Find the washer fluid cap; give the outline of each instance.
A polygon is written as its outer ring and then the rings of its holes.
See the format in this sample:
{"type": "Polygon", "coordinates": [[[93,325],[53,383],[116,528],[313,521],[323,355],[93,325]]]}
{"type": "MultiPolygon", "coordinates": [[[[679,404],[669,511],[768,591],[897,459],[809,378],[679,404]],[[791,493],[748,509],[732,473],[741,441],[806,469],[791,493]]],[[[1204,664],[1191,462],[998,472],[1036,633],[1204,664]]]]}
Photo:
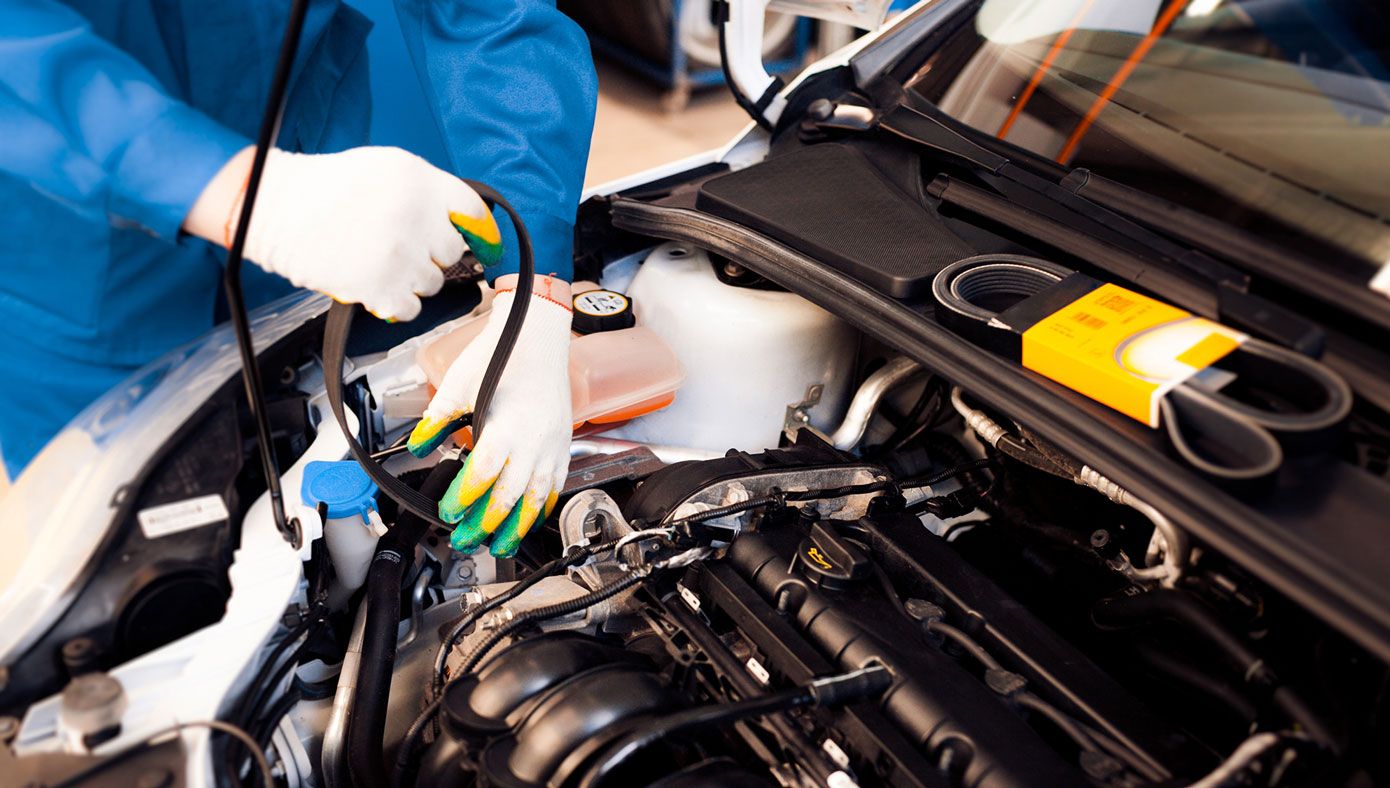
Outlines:
{"type": "Polygon", "coordinates": [[[331,520],[355,516],[359,517],[365,522],[370,522],[368,513],[377,510],[376,498],[378,487],[354,460],[337,461],[312,461],[305,467],[301,488],[301,497],[305,505],[316,507],[321,503],[327,506],[326,518],[331,520]]]}
{"type": "Polygon", "coordinates": [[[635,316],[631,299],[618,292],[602,289],[595,289],[575,294],[572,299],[573,311],[573,330],[580,334],[586,334],[630,328],[635,325],[635,316]]]}

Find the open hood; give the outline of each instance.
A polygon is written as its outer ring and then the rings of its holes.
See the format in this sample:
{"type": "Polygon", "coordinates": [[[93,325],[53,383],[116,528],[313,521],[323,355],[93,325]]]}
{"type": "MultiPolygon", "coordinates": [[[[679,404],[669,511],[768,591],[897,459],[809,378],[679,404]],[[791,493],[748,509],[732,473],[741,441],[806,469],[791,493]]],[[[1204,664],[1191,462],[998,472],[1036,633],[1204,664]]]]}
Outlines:
{"type": "Polygon", "coordinates": [[[723,20],[720,32],[721,53],[726,77],[739,103],[760,125],[769,126],[776,123],[785,105],[785,99],[779,93],[784,84],[780,79],[769,74],[763,62],[763,40],[765,15],[769,10],[844,24],[873,31],[883,24],[891,0],[734,0],[723,5],[728,18],[723,20]]]}

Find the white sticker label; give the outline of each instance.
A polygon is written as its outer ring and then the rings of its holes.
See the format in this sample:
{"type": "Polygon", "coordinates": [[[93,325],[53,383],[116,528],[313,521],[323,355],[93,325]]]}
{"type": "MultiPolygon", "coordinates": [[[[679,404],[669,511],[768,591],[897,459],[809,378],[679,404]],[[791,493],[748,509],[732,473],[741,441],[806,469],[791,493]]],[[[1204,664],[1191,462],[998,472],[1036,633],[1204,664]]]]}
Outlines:
{"type": "Polygon", "coordinates": [[[843,769],[849,768],[849,757],[839,745],[833,740],[828,738],[823,742],[822,749],[836,765],[843,769]]]}
{"type": "Polygon", "coordinates": [[[216,493],[145,509],[137,512],[137,519],[147,539],[154,539],[228,519],[229,513],[223,498],[216,493]]]}
{"type": "Polygon", "coordinates": [[[771,676],[765,667],[754,658],[750,657],[746,663],[746,667],[750,674],[762,684],[766,685],[770,683],[771,676]]]}
{"type": "Polygon", "coordinates": [[[850,775],[843,771],[836,771],[829,776],[826,781],[827,788],[857,788],[858,784],[850,775]]]}
{"type": "Polygon", "coordinates": [[[701,602],[697,595],[686,587],[678,584],[677,588],[680,596],[682,599],[692,611],[698,612],[701,607],[701,602]]]}

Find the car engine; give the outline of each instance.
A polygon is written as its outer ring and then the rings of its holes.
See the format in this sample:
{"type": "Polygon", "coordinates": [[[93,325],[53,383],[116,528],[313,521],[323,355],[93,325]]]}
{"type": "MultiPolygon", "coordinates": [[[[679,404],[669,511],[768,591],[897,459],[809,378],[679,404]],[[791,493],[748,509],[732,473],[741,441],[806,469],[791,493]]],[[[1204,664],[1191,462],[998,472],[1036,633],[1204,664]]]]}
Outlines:
{"type": "MultiPolygon", "coordinates": [[[[564,489],[511,558],[457,551],[430,515],[467,458],[471,433],[415,458],[406,443],[448,365],[479,331],[493,295],[469,255],[408,325],[352,320],[352,307],[302,292],[246,316],[237,275],[254,185],[226,269],[237,334],[225,326],[154,363],[85,410],[29,467],[0,506],[20,568],[0,564],[0,787],[494,788],[919,786],[923,788],[1361,788],[1390,784],[1390,551],[1378,527],[1390,505],[1390,395],[1382,301],[1364,286],[1298,291],[1306,272],[1258,232],[1223,238],[1220,220],[1063,162],[1037,158],[1003,140],[1022,99],[996,134],[966,127],[934,102],[960,102],[988,116],[990,95],[973,76],[937,95],[930,77],[1005,59],[974,33],[978,2],[921,3],[884,31],[746,99],[755,123],[727,147],[598,189],[577,210],[574,294],[591,308],[575,321],[569,368],[575,431],[564,489]],[[1125,370],[1145,384],[1148,421],[1024,362],[1024,333],[1044,319],[1108,325],[1072,304],[1117,287],[1120,315],[1141,301],[1169,309],[1223,327],[1224,348],[1160,395],[1162,364],[1125,370]]],[[[1134,104],[1152,142],[1193,147],[1260,186],[1265,180],[1321,209],[1343,198],[1266,171],[1134,104]]],[[[519,309],[479,388],[492,393],[522,322],[519,309]]],[[[526,302],[535,263],[519,213],[478,183],[516,221],[526,302]]],[[[284,93],[298,35],[292,22],[272,92],[284,93]]],[[[1183,55],[1182,78],[1233,60],[1183,55]]],[[[1026,100],[1073,29],[1067,27],[1022,94],[1026,100]]],[[[1050,345],[1054,368],[1070,369],[1076,342],[1050,345]]],[[[268,103],[260,148],[271,146],[280,98],[268,103]]],[[[1356,226],[1384,221],[1348,203],[1356,226]]],[[[1145,151],[1135,177],[1154,178],[1145,151]]]]}
{"type": "MultiPolygon", "coordinates": [[[[788,402],[772,448],[707,450],[656,440],[677,427],[580,431],[561,504],[508,561],[451,551],[446,535],[380,495],[375,514],[389,529],[348,550],[324,505],[295,507],[299,544],[286,544],[265,509],[229,382],[129,492],[124,516],[68,613],[6,669],[3,771],[11,785],[260,784],[323,786],[897,785],[958,787],[1371,785],[1382,775],[1386,667],[1211,547],[1193,540],[1154,507],[921,365],[867,338],[847,334],[848,371],[832,368],[806,402],[788,402]],[[166,507],[216,493],[229,503],[207,526],[174,528],[166,507]],[[203,730],[196,750],[149,721],[168,713],[192,721],[198,709],[234,728],[203,730]],[[261,764],[247,740],[276,756],[261,764]]],[[[458,447],[419,460],[400,450],[427,385],[414,364],[424,344],[466,319],[443,316],[439,330],[404,340],[394,334],[353,352],[343,399],[365,445],[392,475],[436,500],[460,467],[458,447]]],[[[317,320],[263,355],[280,456],[297,459],[286,480],[305,480],[307,464],[347,454],[324,395],[317,320]]],[[[649,265],[693,255],[703,270],[734,271],[717,259],[669,243],[640,252],[649,265]]],[[[695,385],[677,408],[738,409],[738,401],[704,401],[695,385]]],[[[764,294],[740,281],[718,287],[764,294]]],[[[703,362],[684,355],[687,376],[703,362]]]]}

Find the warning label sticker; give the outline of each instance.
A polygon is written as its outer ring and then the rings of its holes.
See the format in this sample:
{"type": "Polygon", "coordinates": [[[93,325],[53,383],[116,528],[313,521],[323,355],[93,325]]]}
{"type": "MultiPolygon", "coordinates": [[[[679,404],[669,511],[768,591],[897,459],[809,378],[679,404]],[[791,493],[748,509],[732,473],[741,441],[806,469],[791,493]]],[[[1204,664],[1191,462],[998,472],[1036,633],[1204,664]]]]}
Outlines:
{"type": "Polygon", "coordinates": [[[227,520],[229,513],[223,498],[215,494],[186,499],[181,501],[143,509],[137,513],[137,519],[147,539],[154,539],[197,527],[227,520]]]}
{"type": "Polygon", "coordinates": [[[1176,386],[1237,348],[1247,336],[1172,306],[1112,284],[1104,284],[1031,326],[1022,336],[1022,362],[1025,367],[1153,427],[1159,427],[1159,400],[1176,386]]]}

